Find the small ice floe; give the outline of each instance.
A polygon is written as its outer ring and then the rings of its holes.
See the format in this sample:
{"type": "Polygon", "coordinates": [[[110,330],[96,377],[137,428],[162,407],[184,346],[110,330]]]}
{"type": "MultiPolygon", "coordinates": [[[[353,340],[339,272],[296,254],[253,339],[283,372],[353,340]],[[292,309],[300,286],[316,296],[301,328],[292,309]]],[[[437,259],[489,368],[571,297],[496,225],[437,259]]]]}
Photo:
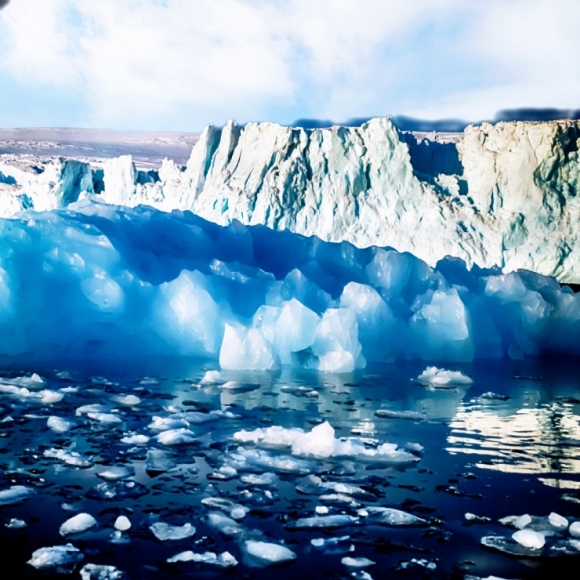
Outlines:
{"type": "Polygon", "coordinates": [[[153,416],[152,421],[148,426],[149,429],[160,432],[171,430],[174,430],[182,428],[186,428],[190,426],[190,423],[183,418],[176,416],[165,417],[153,416]]]}
{"type": "Polygon", "coordinates": [[[368,515],[365,521],[368,524],[391,526],[407,526],[411,527],[420,526],[425,526],[430,525],[428,521],[422,518],[415,516],[404,511],[393,508],[383,507],[367,507],[366,510],[368,515]]]}
{"type": "Polygon", "coordinates": [[[375,416],[380,418],[397,419],[403,419],[415,421],[424,421],[427,417],[425,413],[416,412],[412,411],[397,411],[386,409],[379,409],[375,412],[375,416]]]}
{"type": "Polygon", "coordinates": [[[361,507],[361,504],[355,500],[350,496],[345,494],[335,493],[329,494],[323,494],[319,496],[319,501],[324,504],[344,508],[357,509],[361,507]]]}
{"type": "Polygon", "coordinates": [[[209,370],[208,369],[198,384],[203,385],[208,385],[217,384],[224,381],[223,380],[220,372],[216,370],[209,370]]]}
{"type": "Polygon", "coordinates": [[[429,366],[416,378],[420,383],[435,387],[444,387],[458,385],[467,386],[473,384],[473,380],[468,376],[459,371],[452,371],[444,369],[440,369],[434,366],[429,366]]]}
{"type": "Polygon", "coordinates": [[[229,381],[219,386],[220,389],[227,391],[239,393],[251,392],[260,388],[260,384],[244,383],[236,381],[229,381]]]}
{"type": "Polygon", "coordinates": [[[85,495],[88,499],[107,500],[112,500],[135,499],[150,492],[147,487],[137,482],[130,480],[124,480],[113,482],[103,482],[89,489],[85,495]]]}
{"type": "Polygon", "coordinates": [[[79,417],[87,415],[90,413],[106,413],[111,409],[105,405],[93,403],[95,404],[89,404],[78,407],[75,411],[75,416],[79,417]]]}
{"type": "Polygon", "coordinates": [[[493,400],[506,401],[510,399],[510,396],[499,394],[490,391],[485,393],[484,393],[478,398],[488,400],[493,400]]]}
{"type": "Polygon", "coordinates": [[[311,546],[314,550],[328,554],[342,554],[354,551],[354,545],[352,544],[350,536],[346,536],[325,538],[317,538],[311,539],[311,546]]]}
{"type": "Polygon", "coordinates": [[[512,534],[512,538],[519,544],[525,547],[530,549],[539,550],[545,545],[546,541],[545,535],[539,532],[534,531],[529,529],[522,529],[512,534]]]}
{"type": "Polygon", "coordinates": [[[47,425],[53,432],[61,434],[67,432],[75,426],[76,426],[76,423],[70,420],[55,416],[52,416],[47,419],[47,425]]]}
{"type": "Polygon", "coordinates": [[[485,547],[498,551],[502,553],[516,556],[535,557],[542,555],[543,551],[535,548],[529,548],[519,543],[515,540],[509,537],[489,535],[491,536],[485,536],[481,538],[481,544],[485,547]]]}
{"type": "Polygon", "coordinates": [[[156,522],[149,526],[149,528],[155,537],[160,541],[179,540],[185,539],[193,536],[196,532],[196,528],[189,523],[186,523],[181,526],[176,526],[161,522],[156,522]]]}
{"type": "Polygon", "coordinates": [[[291,394],[295,396],[302,397],[318,397],[319,393],[315,390],[311,388],[303,386],[285,386],[280,386],[280,391],[283,393],[291,394]]]}
{"type": "Polygon", "coordinates": [[[78,534],[86,531],[97,525],[97,522],[93,516],[87,513],[79,513],[64,522],[60,527],[59,532],[61,536],[65,537],[71,534],[78,534]]]}
{"type": "Polygon", "coordinates": [[[241,482],[247,485],[258,486],[275,486],[278,484],[279,480],[278,476],[274,473],[264,472],[266,473],[257,474],[251,473],[242,475],[240,478],[241,482]]]}
{"type": "Polygon", "coordinates": [[[237,469],[232,466],[228,465],[221,465],[218,469],[207,475],[208,479],[224,481],[228,481],[237,477],[238,473],[237,469]]]}
{"type": "Polygon", "coordinates": [[[131,522],[126,516],[122,515],[117,517],[114,524],[115,529],[121,532],[128,531],[131,527],[131,522]]]}
{"type": "Polygon", "coordinates": [[[249,510],[249,509],[226,498],[213,497],[202,498],[201,503],[207,507],[214,509],[218,509],[226,513],[235,520],[239,520],[244,518],[249,510]]]}
{"type": "Polygon", "coordinates": [[[314,427],[310,432],[306,432],[299,428],[288,429],[280,426],[274,426],[247,431],[243,430],[235,433],[233,437],[235,441],[273,448],[282,448],[289,447],[293,455],[320,459],[331,457],[355,458],[361,461],[387,463],[411,463],[419,461],[419,457],[398,448],[396,444],[384,443],[374,448],[369,448],[363,440],[357,438],[339,439],[335,438],[335,431],[327,421],[314,427]]]}
{"type": "Polygon", "coordinates": [[[109,481],[116,481],[129,478],[135,474],[135,468],[131,465],[129,466],[112,466],[104,470],[97,473],[96,475],[102,479],[109,481]]]}
{"type": "Polygon", "coordinates": [[[308,530],[331,529],[350,526],[359,523],[359,518],[348,515],[338,514],[340,515],[331,515],[302,518],[289,523],[285,526],[289,530],[308,530]]]}
{"type": "Polygon", "coordinates": [[[329,512],[330,511],[328,507],[326,506],[321,506],[319,505],[315,507],[315,514],[318,515],[327,515],[329,512]]]}
{"type": "Polygon", "coordinates": [[[100,412],[89,412],[85,415],[93,421],[106,425],[113,425],[122,423],[123,419],[118,415],[114,413],[100,412]]]}
{"type": "Polygon", "coordinates": [[[580,521],[576,521],[571,523],[569,527],[569,531],[570,535],[576,538],[580,538],[580,521]]]}
{"type": "Polygon", "coordinates": [[[42,570],[54,570],[58,573],[68,574],[73,572],[76,567],[83,559],[83,555],[78,548],[69,543],[63,546],[57,546],[41,548],[33,552],[31,559],[27,563],[37,569],[42,570]]]}
{"type": "Polygon", "coordinates": [[[361,569],[369,567],[375,565],[375,562],[369,559],[362,557],[355,558],[353,557],[345,557],[340,561],[343,565],[349,568],[356,569],[361,569]]]}
{"type": "Polygon", "coordinates": [[[230,538],[239,536],[244,533],[244,528],[234,520],[218,512],[212,512],[207,515],[205,519],[207,524],[225,536],[230,538]]]}
{"type": "Polygon", "coordinates": [[[425,559],[420,559],[412,558],[411,560],[402,562],[393,570],[396,572],[401,572],[409,574],[420,574],[429,573],[435,571],[437,567],[437,562],[425,559]]]}
{"type": "Polygon", "coordinates": [[[56,391],[45,389],[38,391],[31,390],[32,385],[26,386],[19,386],[16,384],[10,384],[0,383],[0,394],[3,394],[16,397],[21,399],[39,402],[44,405],[48,405],[59,402],[64,398],[64,393],[56,391]]]}
{"type": "Polygon", "coordinates": [[[260,566],[268,566],[286,563],[296,559],[296,554],[285,546],[275,543],[261,541],[249,540],[243,543],[243,550],[248,556],[252,564],[260,566]]]}
{"type": "Polygon", "coordinates": [[[192,551],[184,551],[166,560],[169,563],[192,562],[213,565],[223,568],[229,568],[237,566],[238,562],[235,557],[228,552],[227,551],[220,554],[217,554],[213,552],[195,553],[192,551]]]}
{"type": "Polygon", "coordinates": [[[6,528],[11,529],[21,529],[27,527],[28,524],[24,520],[16,518],[11,518],[9,521],[4,524],[6,528]]]}
{"type": "Polygon", "coordinates": [[[141,399],[135,395],[130,394],[123,396],[117,396],[112,398],[113,401],[119,404],[127,406],[135,406],[141,404],[141,399]]]}
{"type": "Polygon", "coordinates": [[[67,451],[60,449],[51,448],[43,452],[43,457],[55,459],[69,466],[83,468],[87,468],[92,467],[93,463],[90,459],[74,451],[67,451]]]}
{"type": "Polygon", "coordinates": [[[20,485],[16,485],[6,489],[0,491],[0,506],[5,506],[14,505],[19,503],[26,499],[35,493],[34,489],[30,487],[20,485]]]}
{"type": "Polygon", "coordinates": [[[132,433],[128,433],[123,437],[121,438],[121,442],[125,444],[132,445],[143,445],[148,443],[151,437],[142,434],[132,433]]]}
{"type": "Polygon", "coordinates": [[[567,519],[552,511],[548,517],[549,524],[558,530],[567,530],[569,523],[567,519]]]}
{"type": "Polygon", "coordinates": [[[198,442],[198,440],[193,432],[184,428],[180,428],[178,429],[171,429],[166,431],[162,431],[156,438],[157,442],[165,446],[186,445],[196,443],[198,442]]]}
{"type": "Polygon", "coordinates": [[[176,466],[176,463],[174,457],[164,450],[152,449],[147,450],[146,464],[145,465],[147,473],[152,474],[159,474],[168,471],[176,466]]]}
{"type": "Polygon", "coordinates": [[[105,565],[87,564],[80,570],[81,580],[120,580],[124,577],[124,573],[113,566],[105,565]]]}
{"type": "Polygon", "coordinates": [[[477,524],[483,524],[491,522],[491,518],[484,516],[479,516],[475,514],[468,512],[464,514],[464,518],[469,522],[477,524]]]}
{"type": "Polygon", "coordinates": [[[320,495],[332,492],[338,494],[345,494],[364,501],[369,501],[373,502],[377,500],[376,496],[370,492],[358,486],[347,483],[331,481],[323,481],[319,476],[313,475],[309,475],[296,486],[296,490],[300,493],[312,495],[320,495]]]}
{"type": "Polygon", "coordinates": [[[281,455],[275,455],[260,449],[247,449],[239,446],[235,451],[229,453],[227,457],[228,465],[240,471],[256,469],[270,470],[279,473],[284,473],[302,475],[306,475],[317,472],[321,469],[318,464],[308,460],[295,458],[291,456],[281,455]]]}

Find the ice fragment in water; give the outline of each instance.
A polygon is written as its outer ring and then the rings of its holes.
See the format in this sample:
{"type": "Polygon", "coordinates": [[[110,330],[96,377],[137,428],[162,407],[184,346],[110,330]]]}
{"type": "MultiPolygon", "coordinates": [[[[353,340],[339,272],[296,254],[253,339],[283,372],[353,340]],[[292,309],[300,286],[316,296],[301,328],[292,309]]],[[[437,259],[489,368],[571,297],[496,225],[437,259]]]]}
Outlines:
{"type": "Polygon", "coordinates": [[[253,562],[261,566],[266,566],[280,564],[296,559],[296,554],[285,546],[279,544],[253,540],[249,540],[244,543],[243,547],[245,551],[251,558],[253,562]]]}
{"type": "Polygon", "coordinates": [[[479,516],[475,514],[468,512],[464,514],[465,519],[468,521],[480,524],[487,523],[488,523],[492,520],[488,517],[484,516],[479,516]]]}
{"type": "Polygon", "coordinates": [[[162,522],[156,522],[149,527],[149,528],[158,540],[162,541],[173,540],[182,540],[193,536],[197,529],[189,523],[186,523],[181,526],[175,526],[162,522]]]}
{"type": "Polygon", "coordinates": [[[416,574],[420,574],[426,572],[432,572],[436,570],[437,566],[436,562],[424,559],[420,559],[412,558],[411,560],[404,562],[400,563],[398,567],[394,571],[399,571],[416,574]]]}
{"type": "Polygon", "coordinates": [[[422,526],[429,525],[429,522],[423,519],[398,509],[383,507],[368,507],[367,510],[369,515],[366,520],[367,523],[391,526],[422,526]]]}
{"type": "Polygon", "coordinates": [[[206,521],[209,526],[215,529],[227,537],[235,537],[241,535],[245,529],[232,519],[220,513],[212,512],[207,515],[206,521]]]}
{"type": "Polygon", "coordinates": [[[469,385],[473,384],[473,380],[471,378],[459,371],[452,371],[438,368],[434,366],[429,366],[416,378],[420,382],[433,386],[462,385],[469,385]]]}
{"type": "Polygon", "coordinates": [[[115,481],[129,478],[135,474],[135,470],[133,466],[113,466],[108,468],[103,471],[97,473],[97,476],[107,481],[115,481]]]}
{"type": "Polygon", "coordinates": [[[359,518],[347,515],[326,515],[299,519],[286,525],[287,529],[292,530],[299,529],[304,530],[313,529],[311,530],[338,528],[355,524],[359,522],[359,518]]]}
{"type": "Polygon", "coordinates": [[[531,530],[527,529],[523,529],[512,534],[512,538],[521,545],[527,548],[538,550],[542,548],[545,544],[546,540],[544,534],[531,530]]]}
{"type": "Polygon", "coordinates": [[[162,473],[168,471],[176,466],[175,459],[164,450],[150,449],[147,451],[146,466],[146,471],[152,473],[162,473]]]}
{"type": "Polygon", "coordinates": [[[67,465],[82,468],[88,468],[93,465],[92,461],[76,452],[71,452],[60,449],[49,449],[44,451],[43,455],[44,457],[57,459],[67,465]]]}
{"type": "MultiPolygon", "coordinates": [[[[500,536],[486,536],[481,539],[481,544],[486,547],[507,554],[517,556],[537,557],[543,553],[541,550],[526,547],[511,538],[500,536]]],[[[520,530],[524,532],[528,530],[520,530]]]]}
{"type": "Polygon", "coordinates": [[[126,531],[130,529],[131,527],[131,522],[126,516],[122,515],[117,517],[114,524],[115,529],[119,531],[126,531]]]}
{"type": "Polygon", "coordinates": [[[210,508],[218,509],[227,513],[235,520],[243,519],[249,510],[245,507],[235,503],[229,499],[217,497],[208,497],[201,500],[202,504],[210,508]]]}
{"type": "Polygon", "coordinates": [[[350,536],[340,536],[342,537],[319,538],[311,539],[311,544],[312,548],[318,551],[321,551],[327,554],[343,554],[354,550],[354,547],[351,542],[350,536]]]}
{"type": "Polygon", "coordinates": [[[30,487],[20,485],[16,485],[4,490],[0,490],[0,506],[4,506],[13,505],[17,504],[26,499],[35,493],[34,489],[30,487]]]}
{"type": "Polygon", "coordinates": [[[278,484],[279,479],[277,475],[273,473],[266,472],[261,474],[245,474],[240,477],[240,481],[248,485],[261,486],[274,486],[278,484]]]}
{"type": "Polygon", "coordinates": [[[111,425],[123,423],[123,419],[117,415],[112,413],[98,412],[89,412],[85,414],[90,418],[90,419],[106,425],[111,425]]]}
{"type": "Polygon", "coordinates": [[[220,372],[215,370],[210,370],[205,373],[200,382],[201,385],[210,384],[216,384],[222,382],[222,378],[220,372]]]}
{"type": "Polygon", "coordinates": [[[359,569],[369,567],[376,564],[372,560],[362,557],[355,558],[351,557],[345,557],[341,559],[341,563],[347,567],[352,568],[359,569]]]}
{"type": "Polygon", "coordinates": [[[571,523],[569,527],[569,532],[573,537],[577,537],[580,538],[580,521],[576,521],[572,523],[571,523]]]}
{"type": "Polygon", "coordinates": [[[166,446],[183,445],[197,443],[198,441],[193,432],[187,429],[181,428],[179,429],[171,429],[160,433],[156,438],[159,443],[166,446]]]}
{"type": "Polygon", "coordinates": [[[90,499],[112,500],[134,499],[150,492],[143,484],[130,480],[124,481],[106,482],[98,484],[86,492],[86,497],[90,499]]]}
{"type": "Polygon", "coordinates": [[[562,530],[568,528],[568,520],[565,518],[554,512],[549,514],[548,520],[551,525],[557,529],[562,530]]]}
{"type": "Polygon", "coordinates": [[[79,549],[69,543],[63,546],[57,546],[41,548],[33,552],[31,559],[26,563],[40,570],[46,570],[53,569],[59,573],[71,573],[83,559],[83,556],[79,549]]]}
{"type": "Polygon", "coordinates": [[[225,552],[218,554],[211,552],[199,553],[195,553],[191,551],[185,551],[167,559],[167,563],[192,562],[201,563],[213,565],[224,568],[235,567],[238,563],[234,556],[232,556],[229,552],[225,552]]]}
{"type": "Polygon", "coordinates": [[[9,529],[21,529],[25,527],[27,527],[28,524],[23,520],[16,518],[12,518],[7,522],[5,523],[5,527],[9,529]]]}
{"type": "Polygon", "coordinates": [[[74,422],[60,417],[52,416],[47,419],[47,426],[53,431],[60,434],[64,433],[70,430],[75,424],[74,422]]]}
{"type": "Polygon", "coordinates": [[[148,436],[141,434],[128,434],[122,438],[120,442],[131,445],[140,445],[147,444],[150,438],[148,436]]]}
{"type": "Polygon", "coordinates": [[[87,564],[80,570],[81,580],[121,580],[124,576],[123,572],[122,572],[113,566],[105,565],[87,564]]]}
{"type": "Polygon", "coordinates": [[[141,403],[141,399],[137,396],[129,394],[123,397],[119,396],[120,397],[115,397],[114,399],[117,403],[128,406],[135,406],[141,403]]]}
{"type": "Polygon", "coordinates": [[[87,513],[80,513],[65,521],[60,527],[59,531],[60,535],[64,537],[71,534],[81,533],[97,525],[97,523],[93,516],[87,513]]]}
{"type": "Polygon", "coordinates": [[[329,513],[329,508],[326,506],[316,506],[315,509],[315,513],[318,515],[325,515],[329,513]]]}

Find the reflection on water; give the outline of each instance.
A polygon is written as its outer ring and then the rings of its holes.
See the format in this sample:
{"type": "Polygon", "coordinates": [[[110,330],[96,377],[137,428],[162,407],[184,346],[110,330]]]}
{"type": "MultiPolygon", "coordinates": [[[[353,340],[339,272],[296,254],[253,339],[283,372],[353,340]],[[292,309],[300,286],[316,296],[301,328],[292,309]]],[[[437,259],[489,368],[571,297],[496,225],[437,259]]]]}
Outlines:
{"type": "MultiPolygon", "coordinates": [[[[547,395],[541,382],[534,383],[530,381],[513,392],[514,396],[507,401],[479,398],[461,403],[450,425],[451,430],[447,439],[447,451],[454,454],[459,453],[474,455],[477,459],[476,465],[481,468],[521,474],[580,474],[580,407],[574,399],[556,396],[554,400],[546,401],[547,395]]],[[[541,478],[542,482],[551,486],[572,488],[575,483],[561,482],[556,478],[541,478]]]]}

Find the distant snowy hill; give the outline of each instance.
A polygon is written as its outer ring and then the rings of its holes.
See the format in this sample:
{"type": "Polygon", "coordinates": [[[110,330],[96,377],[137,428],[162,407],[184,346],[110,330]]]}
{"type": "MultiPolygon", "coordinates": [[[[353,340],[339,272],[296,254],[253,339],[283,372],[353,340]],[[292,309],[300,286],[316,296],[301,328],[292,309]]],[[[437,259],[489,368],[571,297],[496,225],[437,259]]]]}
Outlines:
{"type": "Polygon", "coordinates": [[[0,212],[7,217],[24,208],[44,209],[63,208],[80,196],[98,194],[103,201],[130,206],[147,204],[163,210],[186,209],[221,225],[237,220],[245,224],[263,224],[278,230],[284,229],[329,241],[348,241],[359,247],[388,246],[412,253],[432,266],[447,254],[484,267],[498,266],[506,271],[522,268],[557,277],[562,282],[580,282],[580,245],[578,226],[580,216],[578,143],[580,128],[578,121],[484,123],[454,134],[415,134],[398,131],[389,118],[376,118],[358,127],[337,127],[318,129],[290,128],[271,123],[251,123],[242,128],[231,121],[221,130],[208,125],[195,145],[184,170],[175,161],[165,160],[158,171],[138,170],[130,155],[91,165],[68,159],[51,161],[12,155],[0,156],[0,212]]]}

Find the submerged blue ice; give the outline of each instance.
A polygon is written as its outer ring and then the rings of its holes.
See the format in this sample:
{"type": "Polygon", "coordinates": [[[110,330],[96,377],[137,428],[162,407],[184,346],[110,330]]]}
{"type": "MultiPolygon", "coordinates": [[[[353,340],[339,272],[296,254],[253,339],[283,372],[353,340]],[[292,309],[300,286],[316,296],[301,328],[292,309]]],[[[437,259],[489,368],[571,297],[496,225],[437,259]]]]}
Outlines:
{"type": "Polygon", "coordinates": [[[160,355],[203,357],[218,360],[223,369],[264,370],[290,365],[334,372],[347,372],[364,367],[367,361],[391,361],[401,358],[461,362],[480,358],[521,357],[545,354],[579,355],[580,296],[548,277],[524,271],[506,274],[474,267],[470,272],[460,260],[447,258],[432,268],[413,255],[386,248],[359,249],[348,243],[335,244],[261,226],[247,227],[235,222],[224,228],[187,212],[166,213],[147,207],[127,208],[83,200],[62,211],[21,213],[17,219],[0,220],[0,356],[53,361],[92,358],[126,358],[160,355]]]}

